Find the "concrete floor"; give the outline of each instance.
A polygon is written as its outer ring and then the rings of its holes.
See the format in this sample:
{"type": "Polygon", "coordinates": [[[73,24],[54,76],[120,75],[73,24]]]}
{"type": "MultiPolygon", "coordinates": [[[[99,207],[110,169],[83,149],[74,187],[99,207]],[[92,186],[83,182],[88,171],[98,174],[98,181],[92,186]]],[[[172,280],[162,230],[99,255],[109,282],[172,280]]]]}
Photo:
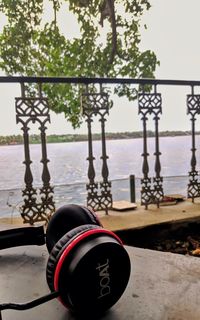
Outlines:
{"type": "MultiPolygon", "coordinates": [[[[174,254],[129,247],[126,247],[131,260],[132,271],[128,286],[123,295],[115,305],[103,317],[92,317],[92,320],[181,320],[200,320],[200,259],[189,256],[183,256],[174,254]]],[[[25,247],[8,249],[0,251],[0,303],[11,302],[15,302],[22,303],[36,298],[49,292],[45,277],[46,262],[48,255],[45,246],[39,247],[25,247]]],[[[61,304],[57,299],[27,311],[22,311],[6,310],[2,312],[2,319],[5,320],[41,320],[45,319],[52,320],[85,320],[85,318],[77,317],[69,312],[61,304]]]]}
{"type": "MultiPolygon", "coordinates": [[[[92,319],[117,320],[200,320],[200,259],[193,257],[130,247],[126,247],[130,256],[132,268],[132,272],[128,286],[122,297],[116,304],[107,314],[100,318],[92,319]]],[[[0,251],[0,303],[7,302],[22,302],[36,298],[49,292],[45,277],[46,263],[48,254],[45,246],[39,247],[30,246],[28,247],[14,248],[0,251]]],[[[200,220],[200,204],[196,201],[194,204],[187,200],[172,206],[166,206],[158,208],[152,204],[147,211],[139,205],[136,210],[120,212],[114,211],[109,211],[108,217],[102,212],[98,213],[105,228],[115,231],[128,229],[139,228],[149,225],[173,221],[200,220]]],[[[2,312],[2,320],[42,319],[55,320],[73,320],[77,318],[66,310],[56,299],[43,305],[28,311],[19,312],[11,310],[2,312]]],[[[22,224],[21,218],[16,218],[12,220],[8,218],[6,219],[1,219],[0,224],[1,229],[5,229],[13,224],[18,225],[22,224]]]]}

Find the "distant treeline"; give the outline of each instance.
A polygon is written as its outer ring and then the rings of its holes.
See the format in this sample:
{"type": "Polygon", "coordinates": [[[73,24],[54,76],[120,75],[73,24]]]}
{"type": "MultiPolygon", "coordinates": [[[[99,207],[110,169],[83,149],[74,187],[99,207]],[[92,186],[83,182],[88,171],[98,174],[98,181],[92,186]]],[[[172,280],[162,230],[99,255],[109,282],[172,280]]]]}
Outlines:
{"type": "MultiPolygon", "coordinates": [[[[47,143],[55,143],[70,142],[87,141],[88,137],[87,134],[72,134],[58,135],[55,134],[47,136],[47,143]]],[[[106,133],[106,139],[110,140],[117,139],[132,139],[139,138],[143,137],[143,132],[141,131],[138,131],[134,132],[124,132],[110,133],[106,133]]],[[[11,135],[9,136],[0,136],[0,145],[10,145],[23,144],[23,136],[21,135],[11,135]]],[[[184,136],[191,135],[191,131],[161,131],[159,134],[160,137],[175,136],[184,136]]],[[[32,134],[34,135],[30,135],[29,140],[31,144],[37,144],[41,142],[40,135],[32,134]]],[[[101,135],[100,133],[96,133],[94,134],[93,135],[93,140],[99,140],[101,139],[101,135]]],[[[148,137],[154,137],[155,135],[156,134],[152,131],[148,131],[148,137]]],[[[200,132],[196,132],[196,134],[200,134],[200,132]]]]}

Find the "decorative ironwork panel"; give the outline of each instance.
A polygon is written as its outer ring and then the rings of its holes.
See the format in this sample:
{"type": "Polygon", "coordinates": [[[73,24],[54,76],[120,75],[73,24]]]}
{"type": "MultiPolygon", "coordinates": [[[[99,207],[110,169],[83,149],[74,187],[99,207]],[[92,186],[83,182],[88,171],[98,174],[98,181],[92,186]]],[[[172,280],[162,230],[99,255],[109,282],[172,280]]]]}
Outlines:
{"type": "Polygon", "coordinates": [[[149,204],[157,204],[157,207],[162,200],[164,195],[163,188],[163,179],[160,174],[161,170],[160,157],[161,153],[159,149],[159,131],[158,127],[159,121],[159,117],[162,112],[162,99],[161,94],[157,93],[155,89],[155,93],[147,93],[143,92],[138,95],[139,112],[142,116],[141,120],[143,121],[143,151],[142,155],[143,159],[143,165],[142,167],[143,177],[141,180],[141,203],[147,209],[149,204]],[[153,119],[155,123],[155,150],[154,154],[155,158],[155,168],[154,166],[155,173],[155,177],[151,178],[149,176],[149,170],[148,155],[149,157],[147,141],[148,140],[147,133],[147,127],[148,115],[153,115],[153,119]]]}
{"type": "Polygon", "coordinates": [[[21,215],[25,223],[33,224],[39,221],[48,221],[51,215],[55,210],[55,205],[53,199],[53,188],[50,184],[50,174],[48,168],[49,159],[47,158],[46,137],[46,123],[50,122],[49,107],[47,98],[42,97],[41,90],[40,91],[39,97],[26,97],[24,86],[22,86],[22,97],[15,98],[16,114],[16,122],[22,124],[22,128],[24,141],[24,153],[25,159],[23,163],[25,164],[25,174],[24,176],[25,188],[22,192],[24,202],[20,209],[21,215]],[[42,157],[41,161],[42,165],[42,174],[41,178],[43,183],[43,186],[37,190],[37,189],[33,187],[33,177],[31,169],[31,164],[29,140],[29,123],[39,123],[40,136],[41,138],[41,145],[42,157]]]}
{"type": "Polygon", "coordinates": [[[196,116],[200,114],[200,95],[198,94],[194,94],[193,91],[193,87],[192,89],[192,94],[188,95],[187,96],[187,113],[191,115],[191,119],[192,129],[191,134],[192,132],[192,145],[191,150],[192,154],[191,159],[190,165],[191,163],[191,170],[189,173],[189,180],[187,194],[188,192],[188,198],[192,198],[193,203],[196,197],[200,197],[200,183],[198,177],[199,173],[196,169],[197,160],[196,159],[196,149],[195,130],[195,126],[196,116]]]}
{"type": "Polygon", "coordinates": [[[101,210],[105,210],[108,214],[108,209],[112,207],[112,202],[111,183],[108,178],[109,176],[109,172],[107,162],[108,158],[106,148],[105,127],[106,117],[109,113],[109,111],[111,104],[109,101],[107,93],[103,92],[101,87],[100,93],[89,93],[87,87],[87,92],[82,94],[82,108],[83,116],[85,116],[88,128],[88,157],[87,159],[89,163],[88,168],[88,177],[89,181],[86,186],[87,192],[87,206],[91,208],[96,211],[101,210]],[[98,116],[101,118],[99,120],[101,124],[101,135],[102,153],[101,158],[102,162],[102,166],[101,171],[102,181],[98,183],[95,180],[96,172],[95,174],[94,162],[95,158],[93,153],[93,149],[92,128],[93,116],[98,116]]]}

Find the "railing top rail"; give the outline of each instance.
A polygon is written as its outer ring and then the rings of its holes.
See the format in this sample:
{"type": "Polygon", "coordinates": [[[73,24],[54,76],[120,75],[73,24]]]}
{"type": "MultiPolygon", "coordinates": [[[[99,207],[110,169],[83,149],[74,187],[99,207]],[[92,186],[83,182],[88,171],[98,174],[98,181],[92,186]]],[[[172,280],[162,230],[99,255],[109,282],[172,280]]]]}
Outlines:
{"type": "Polygon", "coordinates": [[[83,77],[44,77],[30,76],[32,77],[24,76],[0,76],[0,83],[57,83],[88,84],[135,84],[146,85],[144,84],[156,85],[191,86],[200,86],[200,80],[175,80],[144,78],[140,79],[128,78],[105,78],[83,77]]]}

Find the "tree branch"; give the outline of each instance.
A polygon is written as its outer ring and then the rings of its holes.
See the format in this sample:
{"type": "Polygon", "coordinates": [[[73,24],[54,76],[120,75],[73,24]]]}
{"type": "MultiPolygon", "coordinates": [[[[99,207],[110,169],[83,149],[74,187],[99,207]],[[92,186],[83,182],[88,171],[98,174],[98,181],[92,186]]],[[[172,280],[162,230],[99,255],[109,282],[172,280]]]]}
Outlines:
{"type": "Polygon", "coordinates": [[[114,0],[104,0],[103,4],[101,5],[100,10],[101,15],[100,22],[100,23],[103,28],[103,25],[104,19],[109,18],[111,26],[112,32],[112,48],[108,62],[109,65],[113,63],[115,56],[117,52],[117,31],[116,22],[115,11],[114,0]]]}

